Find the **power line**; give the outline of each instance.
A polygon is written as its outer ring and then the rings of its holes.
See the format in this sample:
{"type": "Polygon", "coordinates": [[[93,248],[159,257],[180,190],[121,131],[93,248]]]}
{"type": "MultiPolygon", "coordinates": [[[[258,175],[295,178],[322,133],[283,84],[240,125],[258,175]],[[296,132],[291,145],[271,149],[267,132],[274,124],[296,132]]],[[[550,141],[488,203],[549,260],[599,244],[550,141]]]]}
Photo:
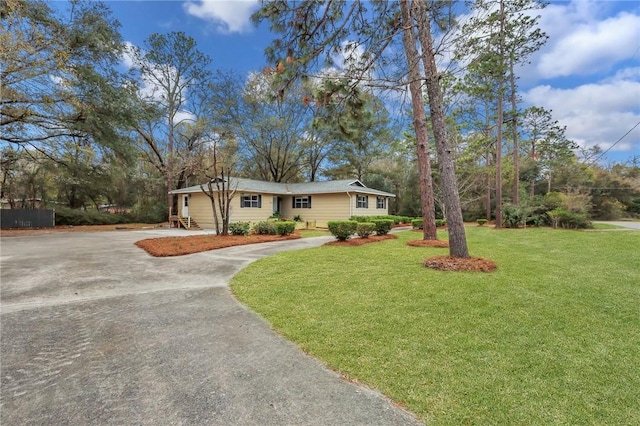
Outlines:
{"type": "Polygon", "coordinates": [[[593,165],[594,164],[600,159],[610,150],[614,147],[620,142],[628,135],[637,127],[640,125],[640,121],[637,123],[628,131],[614,143],[597,157],[593,160],[591,161],[589,165],[593,165]]]}

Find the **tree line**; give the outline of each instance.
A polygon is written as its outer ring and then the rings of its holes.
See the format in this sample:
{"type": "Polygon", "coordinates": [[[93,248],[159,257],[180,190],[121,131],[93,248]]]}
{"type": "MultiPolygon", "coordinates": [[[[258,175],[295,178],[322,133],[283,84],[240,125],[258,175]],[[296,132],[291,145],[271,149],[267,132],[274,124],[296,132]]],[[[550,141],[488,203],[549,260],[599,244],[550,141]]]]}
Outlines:
{"type": "Polygon", "coordinates": [[[16,208],[43,203],[58,207],[93,209],[107,204],[132,210],[142,217],[162,222],[175,204],[168,191],[208,182],[220,175],[245,177],[277,182],[294,182],[357,177],[367,185],[398,195],[389,208],[393,214],[423,217],[425,239],[437,238],[434,218],[447,218],[453,255],[468,257],[462,221],[483,218],[494,220],[497,227],[527,224],[540,211],[557,209],[602,219],[640,214],[640,171],[637,156],[622,164],[598,165],[599,150],[581,151],[547,109],[523,105],[518,95],[518,70],[548,38],[537,26],[537,13],[545,4],[534,0],[475,0],[470,6],[473,18],[459,24],[458,3],[401,0],[393,1],[264,2],[253,18],[256,23],[268,23],[275,37],[265,56],[269,65],[246,76],[214,68],[212,59],[185,33],[150,34],[142,46],[132,46],[121,38],[118,24],[104,3],[77,0],[55,9],[43,0],[5,0],[0,7],[2,55],[1,128],[2,199],[16,208]],[[450,62],[437,65],[446,56],[450,62]]]}

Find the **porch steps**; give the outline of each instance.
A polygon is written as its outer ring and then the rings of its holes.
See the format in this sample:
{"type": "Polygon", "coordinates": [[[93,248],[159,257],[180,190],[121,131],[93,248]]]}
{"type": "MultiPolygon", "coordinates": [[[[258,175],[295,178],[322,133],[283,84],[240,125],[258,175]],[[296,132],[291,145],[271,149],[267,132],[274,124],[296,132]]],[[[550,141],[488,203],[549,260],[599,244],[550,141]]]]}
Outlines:
{"type": "Polygon", "coordinates": [[[188,218],[182,217],[178,218],[179,223],[186,229],[193,230],[200,230],[201,228],[193,218],[189,219],[190,218],[188,218]]]}

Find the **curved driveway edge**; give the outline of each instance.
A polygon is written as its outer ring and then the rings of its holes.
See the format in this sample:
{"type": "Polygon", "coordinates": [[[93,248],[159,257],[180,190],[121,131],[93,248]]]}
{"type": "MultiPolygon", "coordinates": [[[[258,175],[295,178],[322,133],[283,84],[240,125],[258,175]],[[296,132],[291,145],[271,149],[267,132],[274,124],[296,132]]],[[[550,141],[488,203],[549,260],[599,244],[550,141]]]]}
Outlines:
{"type": "Polygon", "coordinates": [[[594,223],[610,224],[611,225],[618,226],[622,228],[627,229],[640,230],[640,222],[634,221],[594,221],[594,223]]]}
{"type": "Polygon", "coordinates": [[[7,237],[1,239],[1,365],[0,424],[99,424],[192,425],[414,425],[420,422],[377,392],[349,383],[270,329],[265,321],[236,301],[227,286],[229,279],[248,263],[275,252],[320,245],[332,238],[324,237],[236,247],[173,258],[153,258],[132,244],[139,239],[175,234],[174,230],[102,232],[98,233],[56,233],[31,237],[7,237]]]}

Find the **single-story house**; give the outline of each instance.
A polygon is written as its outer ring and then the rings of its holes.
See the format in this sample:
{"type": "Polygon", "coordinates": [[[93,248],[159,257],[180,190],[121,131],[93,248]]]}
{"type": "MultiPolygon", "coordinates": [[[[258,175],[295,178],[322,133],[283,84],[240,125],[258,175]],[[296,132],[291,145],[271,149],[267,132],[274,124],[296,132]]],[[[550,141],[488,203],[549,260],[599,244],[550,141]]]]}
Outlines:
{"type": "MultiPolygon", "coordinates": [[[[264,221],[275,214],[290,220],[298,217],[310,227],[327,227],[327,222],[333,220],[345,220],[353,216],[384,215],[388,214],[389,198],[395,198],[394,194],[366,187],[363,183],[356,179],[301,183],[278,183],[240,178],[230,178],[225,186],[235,191],[230,208],[230,223],[245,221],[252,222],[264,221]]],[[[200,185],[170,191],[178,198],[178,214],[175,220],[182,219],[182,223],[189,226],[193,220],[199,227],[208,229],[215,228],[210,198],[202,190],[200,185]]],[[[203,187],[207,190],[207,184],[203,187]]]]}

